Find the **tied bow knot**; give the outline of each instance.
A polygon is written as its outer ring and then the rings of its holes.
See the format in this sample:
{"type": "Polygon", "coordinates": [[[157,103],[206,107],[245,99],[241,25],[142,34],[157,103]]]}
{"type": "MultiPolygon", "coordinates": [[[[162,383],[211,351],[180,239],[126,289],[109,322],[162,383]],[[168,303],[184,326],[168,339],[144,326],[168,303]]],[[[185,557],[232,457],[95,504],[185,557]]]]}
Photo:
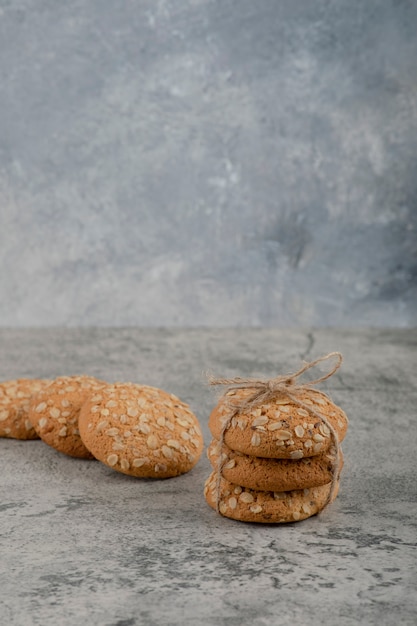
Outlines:
{"type": "Polygon", "coordinates": [[[284,392],[289,388],[295,385],[293,377],[286,378],[288,377],[277,377],[279,378],[269,380],[266,383],[268,390],[272,393],[280,393],[284,392]]]}
{"type": "Polygon", "coordinates": [[[273,378],[270,380],[265,381],[265,385],[270,392],[274,394],[281,393],[286,393],[287,390],[296,388],[296,385],[294,376],[277,376],[277,378],[273,378]]]}

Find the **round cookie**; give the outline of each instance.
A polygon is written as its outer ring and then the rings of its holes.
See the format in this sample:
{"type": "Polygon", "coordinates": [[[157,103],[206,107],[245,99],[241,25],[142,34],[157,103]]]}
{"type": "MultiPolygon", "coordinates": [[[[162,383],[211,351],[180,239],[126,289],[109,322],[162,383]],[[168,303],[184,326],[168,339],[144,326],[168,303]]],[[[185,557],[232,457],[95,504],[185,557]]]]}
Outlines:
{"type": "Polygon", "coordinates": [[[23,440],[30,440],[39,438],[30,421],[28,415],[30,402],[32,395],[37,393],[49,383],[49,380],[39,379],[16,379],[0,383],[0,437],[13,438],[23,440]]]}
{"type": "MultiPolygon", "coordinates": [[[[298,460],[305,457],[315,456],[329,449],[332,443],[332,439],[329,429],[321,419],[295,403],[285,396],[281,396],[266,404],[241,411],[234,416],[224,435],[224,441],[229,448],[250,456],[298,460]]],[[[324,415],[336,431],[340,443],[344,439],[347,430],[348,420],[342,409],[334,404],[326,395],[314,389],[310,389],[302,392],[298,398],[303,404],[324,415]]],[[[214,438],[220,440],[223,427],[233,411],[233,407],[227,404],[227,399],[232,402],[236,400],[241,401],[250,394],[251,390],[231,390],[222,398],[212,412],[209,419],[209,428],[214,438]]]]}
{"type": "MultiPolygon", "coordinates": [[[[325,507],[332,484],[315,487],[310,489],[296,490],[284,492],[258,491],[243,488],[221,478],[220,483],[220,492],[219,511],[223,516],[240,521],[264,523],[283,523],[303,520],[316,514],[325,507]]],[[[206,481],[204,492],[207,503],[216,511],[217,491],[217,472],[213,472],[206,481]]],[[[339,485],[337,485],[333,499],[336,497],[339,485]]]]}
{"type": "Polygon", "coordinates": [[[80,434],[87,448],[93,453],[95,457],[110,467],[125,474],[138,477],[166,478],[179,475],[189,471],[197,462],[203,450],[203,440],[198,421],[187,405],[174,396],[157,388],[129,383],[118,383],[107,386],[86,402],[81,411],[79,422],[80,434]]]}
{"type": "Polygon", "coordinates": [[[106,383],[93,377],[85,376],[63,376],[57,378],[32,398],[29,410],[29,419],[38,435],[46,444],[67,455],[78,458],[93,459],[94,457],[84,445],[79,434],[78,421],[80,410],[87,397],[101,389],[106,383]]]}
{"type": "MultiPolygon", "coordinates": [[[[259,491],[289,491],[315,487],[327,484],[332,481],[333,473],[333,465],[335,460],[334,447],[323,453],[314,457],[307,457],[299,460],[252,457],[232,450],[223,444],[222,451],[222,463],[221,472],[223,477],[231,483],[259,491]]],[[[220,442],[213,440],[207,450],[207,455],[215,472],[218,466],[220,450],[220,442]]],[[[343,457],[340,450],[339,474],[343,465],[343,457]]]]}

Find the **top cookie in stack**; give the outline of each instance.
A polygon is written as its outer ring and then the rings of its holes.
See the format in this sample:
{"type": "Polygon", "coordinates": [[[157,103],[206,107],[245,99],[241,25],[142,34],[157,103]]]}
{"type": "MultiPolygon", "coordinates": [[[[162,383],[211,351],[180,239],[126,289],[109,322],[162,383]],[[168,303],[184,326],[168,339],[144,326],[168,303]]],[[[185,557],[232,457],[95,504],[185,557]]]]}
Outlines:
{"type": "MultiPolygon", "coordinates": [[[[264,405],[237,413],[224,434],[224,443],[230,448],[247,455],[265,458],[298,460],[307,457],[315,456],[329,449],[332,444],[330,431],[326,424],[307,410],[294,403],[289,397],[281,396],[264,405]]],[[[310,389],[303,392],[297,399],[318,413],[323,414],[334,428],[340,442],[344,439],[347,430],[348,420],[343,410],[337,406],[324,394],[316,390],[310,389]]],[[[230,416],[231,409],[228,399],[238,403],[250,394],[250,390],[230,390],[219,402],[210,415],[209,426],[212,435],[219,440],[223,429],[230,416]]]]}

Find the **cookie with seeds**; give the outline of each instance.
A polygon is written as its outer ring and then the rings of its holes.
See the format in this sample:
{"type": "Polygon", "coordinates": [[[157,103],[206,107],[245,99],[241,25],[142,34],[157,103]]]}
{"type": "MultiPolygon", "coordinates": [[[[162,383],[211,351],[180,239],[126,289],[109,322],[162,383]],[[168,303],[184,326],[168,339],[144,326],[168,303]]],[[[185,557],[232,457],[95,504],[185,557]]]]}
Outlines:
{"type": "MultiPolygon", "coordinates": [[[[233,450],[224,445],[221,449],[221,473],[225,479],[237,485],[260,491],[289,491],[315,487],[327,484],[333,480],[333,468],[335,460],[334,447],[325,452],[313,457],[307,457],[299,460],[252,457],[233,450]]],[[[220,454],[220,441],[213,440],[207,450],[207,455],[213,468],[217,471],[220,454]]],[[[343,457],[340,450],[339,473],[343,465],[343,457]]]]}
{"type": "Polygon", "coordinates": [[[28,416],[31,397],[51,382],[49,380],[39,379],[24,379],[11,380],[0,383],[0,437],[13,438],[23,440],[30,440],[39,438],[32,425],[28,416]]]}
{"type": "Polygon", "coordinates": [[[46,444],[67,455],[78,458],[90,459],[94,458],[90,451],[84,446],[79,433],[78,421],[81,408],[87,397],[99,391],[106,383],[90,376],[63,376],[57,378],[32,398],[29,409],[29,419],[38,435],[46,444]]]}
{"type": "MultiPolygon", "coordinates": [[[[306,389],[296,397],[307,408],[302,408],[288,397],[283,395],[263,405],[241,411],[234,415],[224,434],[224,441],[229,448],[250,456],[296,460],[317,455],[327,451],[333,442],[329,428],[317,414],[323,414],[335,430],[340,443],[344,438],[347,430],[348,420],[343,410],[332,402],[325,394],[314,389],[306,389]]],[[[222,397],[212,412],[209,419],[209,428],[214,438],[220,440],[223,429],[234,410],[231,404],[234,400],[243,401],[252,390],[243,390],[232,390],[222,397]]]]}
{"type": "MultiPolygon", "coordinates": [[[[285,523],[303,520],[316,514],[323,509],[327,502],[331,487],[331,484],[301,490],[283,491],[279,492],[251,490],[237,485],[221,478],[219,494],[219,511],[221,515],[239,521],[265,523],[285,523]]],[[[204,492],[207,503],[217,511],[217,472],[213,472],[206,481],[204,492]]],[[[333,498],[337,497],[338,483],[333,498]]]]}
{"type": "Polygon", "coordinates": [[[138,477],[159,478],[174,477],[189,471],[197,462],[203,450],[203,440],[198,420],[189,407],[175,396],[157,388],[130,383],[117,383],[107,386],[90,398],[82,408],[79,421],[80,434],[85,445],[95,457],[110,467],[125,474],[138,477]]]}

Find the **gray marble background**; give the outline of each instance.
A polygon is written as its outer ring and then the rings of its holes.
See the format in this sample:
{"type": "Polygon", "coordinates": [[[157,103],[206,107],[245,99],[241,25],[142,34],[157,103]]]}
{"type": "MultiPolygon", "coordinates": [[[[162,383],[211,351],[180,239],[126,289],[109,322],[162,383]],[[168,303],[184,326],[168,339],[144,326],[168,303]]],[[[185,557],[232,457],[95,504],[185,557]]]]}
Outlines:
{"type": "Polygon", "coordinates": [[[411,326],[417,322],[417,3],[413,1],[363,0],[117,0],[0,0],[0,326],[90,325],[252,325],[256,326],[339,325],[411,326]]]}

